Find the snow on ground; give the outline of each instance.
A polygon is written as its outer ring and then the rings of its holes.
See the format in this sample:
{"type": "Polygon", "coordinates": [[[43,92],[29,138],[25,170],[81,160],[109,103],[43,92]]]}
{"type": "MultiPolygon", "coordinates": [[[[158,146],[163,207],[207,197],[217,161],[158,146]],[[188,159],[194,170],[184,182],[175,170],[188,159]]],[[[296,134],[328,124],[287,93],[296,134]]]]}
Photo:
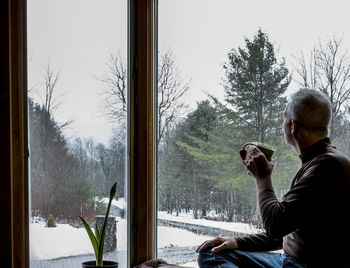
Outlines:
{"type": "Polygon", "coordinates": [[[232,231],[249,234],[253,233],[257,233],[261,231],[253,226],[245,223],[215,221],[203,219],[193,219],[190,214],[180,213],[179,216],[171,215],[164,211],[158,211],[158,218],[161,219],[175,221],[188,223],[192,224],[196,224],[204,226],[214,227],[232,231]]]}
{"type": "MultiPolygon", "coordinates": [[[[94,254],[93,248],[90,241],[87,233],[84,228],[75,228],[67,224],[56,224],[57,227],[50,228],[46,227],[46,223],[42,220],[34,220],[36,221],[30,224],[30,243],[31,257],[37,260],[42,260],[53,259],[63,257],[74,256],[84,254],[94,254]]],[[[117,223],[117,250],[126,250],[127,242],[127,229],[126,220],[116,217],[117,223]]]]}
{"type": "MultiPolygon", "coordinates": [[[[93,254],[94,252],[87,234],[84,228],[75,228],[67,224],[57,224],[57,227],[53,228],[47,228],[44,221],[38,221],[40,222],[30,224],[30,232],[31,252],[32,258],[39,260],[52,259],[63,257],[85,254],[93,254]]],[[[158,226],[158,247],[161,248],[176,246],[183,247],[200,245],[203,241],[213,238],[208,236],[198,235],[185,230],[170,227],[158,226]]],[[[126,250],[127,234],[122,230],[126,230],[126,220],[122,220],[118,219],[117,226],[117,250],[126,250]]]]}
{"type": "Polygon", "coordinates": [[[186,230],[170,227],[158,226],[158,248],[162,248],[174,246],[185,247],[194,246],[198,246],[204,242],[206,240],[212,239],[213,237],[201,235],[198,235],[192,232],[186,230]]]}
{"type": "Polygon", "coordinates": [[[181,266],[194,268],[198,268],[198,266],[197,262],[191,262],[187,263],[178,265],[181,266]]]}
{"type": "Polygon", "coordinates": [[[35,259],[51,259],[60,257],[65,256],[70,256],[90,253],[94,251],[93,250],[88,237],[86,233],[85,229],[81,228],[77,229],[67,224],[57,224],[57,227],[51,228],[47,228],[44,221],[40,221],[35,223],[30,224],[30,241],[31,257],[35,259]]]}
{"type": "MultiPolygon", "coordinates": [[[[116,200],[117,199],[113,199],[111,204],[113,205],[111,206],[116,206],[122,209],[125,209],[127,206],[127,204],[124,198],[119,198],[116,200]]],[[[99,200],[107,205],[108,205],[109,199],[110,198],[104,197],[106,198],[96,199],[94,200],[99,200]]]]}
{"type": "MultiPolygon", "coordinates": [[[[30,239],[31,257],[38,260],[44,260],[86,254],[93,254],[93,249],[87,234],[84,228],[75,228],[67,224],[59,224],[54,228],[47,228],[44,221],[36,219],[30,225],[30,239]]],[[[191,247],[198,246],[206,240],[210,239],[213,237],[202,235],[198,235],[189,231],[172,227],[158,226],[158,248],[167,248],[175,246],[180,247],[191,247]]],[[[239,223],[233,223],[213,221],[202,219],[191,219],[191,215],[182,215],[178,216],[170,215],[165,212],[158,211],[158,218],[195,224],[220,228],[245,233],[249,233],[258,232],[259,230],[247,224],[239,223]]],[[[117,224],[117,250],[126,250],[127,242],[127,221],[116,216],[117,224]]]]}

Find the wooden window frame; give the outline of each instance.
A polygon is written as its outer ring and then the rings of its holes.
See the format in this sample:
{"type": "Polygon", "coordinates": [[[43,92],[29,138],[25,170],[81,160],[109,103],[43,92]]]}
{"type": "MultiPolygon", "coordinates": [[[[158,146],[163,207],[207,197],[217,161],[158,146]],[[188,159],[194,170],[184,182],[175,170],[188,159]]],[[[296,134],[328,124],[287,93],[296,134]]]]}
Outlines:
{"type": "MultiPolygon", "coordinates": [[[[0,158],[0,201],[3,206],[0,224],[0,234],[2,238],[0,249],[0,262],[3,267],[29,268],[29,243],[28,168],[28,134],[27,111],[27,51],[26,0],[5,0],[0,2],[0,72],[1,76],[0,85],[0,139],[1,143],[0,158]]],[[[129,97],[129,117],[128,121],[129,131],[128,149],[129,167],[129,227],[129,266],[132,267],[148,259],[155,257],[156,253],[155,231],[156,227],[156,164],[155,95],[156,81],[155,77],[156,69],[156,47],[155,36],[156,8],[157,0],[129,0],[128,11],[129,15],[128,28],[129,36],[128,41],[129,55],[128,59],[130,92],[129,97]]]]}
{"type": "Polygon", "coordinates": [[[155,99],[156,93],[156,40],[156,16],[157,0],[136,0],[130,2],[130,19],[129,23],[130,27],[130,56],[129,60],[130,72],[129,74],[130,80],[130,143],[130,222],[131,230],[130,234],[131,238],[130,256],[132,267],[156,256],[156,144],[156,103],[155,99]]]}
{"type": "Polygon", "coordinates": [[[5,208],[1,218],[0,234],[2,238],[1,245],[1,264],[5,267],[28,267],[29,260],[28,239],[29,232],[28,227],[28,173],[27,110],[27,75],[26,68],[27,64],[26,45],[26,1],[16,0],[0,1],[0,32],[1,36],[0,47],[0,72],[1,76],[0,85],[0,116],[1,120],[0,137],[1,142],[0,159],[0,174],[1,178],[0,183],[0,201],[5,208]]]}

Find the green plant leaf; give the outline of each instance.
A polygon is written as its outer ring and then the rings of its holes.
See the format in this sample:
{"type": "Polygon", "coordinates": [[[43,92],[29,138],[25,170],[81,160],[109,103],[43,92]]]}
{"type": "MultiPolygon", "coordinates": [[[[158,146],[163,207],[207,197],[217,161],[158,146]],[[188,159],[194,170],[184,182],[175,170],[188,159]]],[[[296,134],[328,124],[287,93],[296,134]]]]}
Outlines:
{"type": "Polygon", "coordinates": [[[96,258],[96,262],[99,254],[98,249],[99,251],[99,245],[97,240],[90,227],[86,221],[80,216],[79,216],[87,232],[93,247],[95,254],[96,258]]]}
{"type": "Polygon", "coordinates": [[[117,187],[117,183],[113,183],[115,184],[111,187],[109,199],[110,199],[110,203],[112,199],[113,201],[114,195],[115,197],[117,187]]]}
{"type": "Polygon", "coordinates": [[[115,183],[112,187],[110,191],[109,201],[105,217],[100,233],[100,238],[98,252],[97,262],[97,266],[102,266],[103,264],[103,256],[104,244],[106,229],[108,218],[112,201],[113,200],[116,193],[116,189],[117,183],[115,183]]]}
{"type": "Polygon", "coordinates": [[[99,232],[98,227],[96,223],[95,226],[95,236],[98,243],[99,245],[100,237],[100,230],[99,232]]]}

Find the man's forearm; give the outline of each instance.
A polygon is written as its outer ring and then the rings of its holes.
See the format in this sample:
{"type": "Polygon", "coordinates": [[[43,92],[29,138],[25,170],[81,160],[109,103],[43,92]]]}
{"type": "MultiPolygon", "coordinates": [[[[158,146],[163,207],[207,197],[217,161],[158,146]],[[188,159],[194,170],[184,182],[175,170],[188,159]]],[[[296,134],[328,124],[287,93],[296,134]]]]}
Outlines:
{"type": "Polygon", "coordinates": [[[284,211],[274,192],[270,176],[265,178],[263,179],[256,179],[257,187],[257,196],[259,204],[260,212],[263,221],[263,225],[267,235],[272,238],[280,238],[284,235],[283,228],[289,224],[281,224],[281,220],[283,216],[284,211]]]}
{"type": "Polygon", "coordinates": [[[282,238],[273,239],[269,238],[265,232],[263,233],[246,235],[241,237],[237,237],[236,240],[238,247],[237,249],[245,251],[266,251],[277,250],[282,248],[282,238]]]}
{"type": "Polygon", "coordinates": [[[269,176],[265,178],[256,178],[257,192],[258,195],[266,190],[269,190],[274,191],[272,184],[271,177],[269,176]]]}

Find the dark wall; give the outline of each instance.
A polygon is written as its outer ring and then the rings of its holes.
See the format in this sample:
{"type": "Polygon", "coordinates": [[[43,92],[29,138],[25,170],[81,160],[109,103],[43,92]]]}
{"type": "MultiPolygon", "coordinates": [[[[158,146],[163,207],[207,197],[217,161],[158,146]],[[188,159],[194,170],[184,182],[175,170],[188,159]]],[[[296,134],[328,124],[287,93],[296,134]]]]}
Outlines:
{"type": "Polygon", "coordinates": [[[10,169],[10,122],[9,91],[9,17],[8,10],[9,4],[8,0],[0,1],[0,202],[1,206],[0,215],[0,235],[1,239],[0,248],[0,262],[2,267],[12,267],[11,258],[11,192],[10,169]]]}

